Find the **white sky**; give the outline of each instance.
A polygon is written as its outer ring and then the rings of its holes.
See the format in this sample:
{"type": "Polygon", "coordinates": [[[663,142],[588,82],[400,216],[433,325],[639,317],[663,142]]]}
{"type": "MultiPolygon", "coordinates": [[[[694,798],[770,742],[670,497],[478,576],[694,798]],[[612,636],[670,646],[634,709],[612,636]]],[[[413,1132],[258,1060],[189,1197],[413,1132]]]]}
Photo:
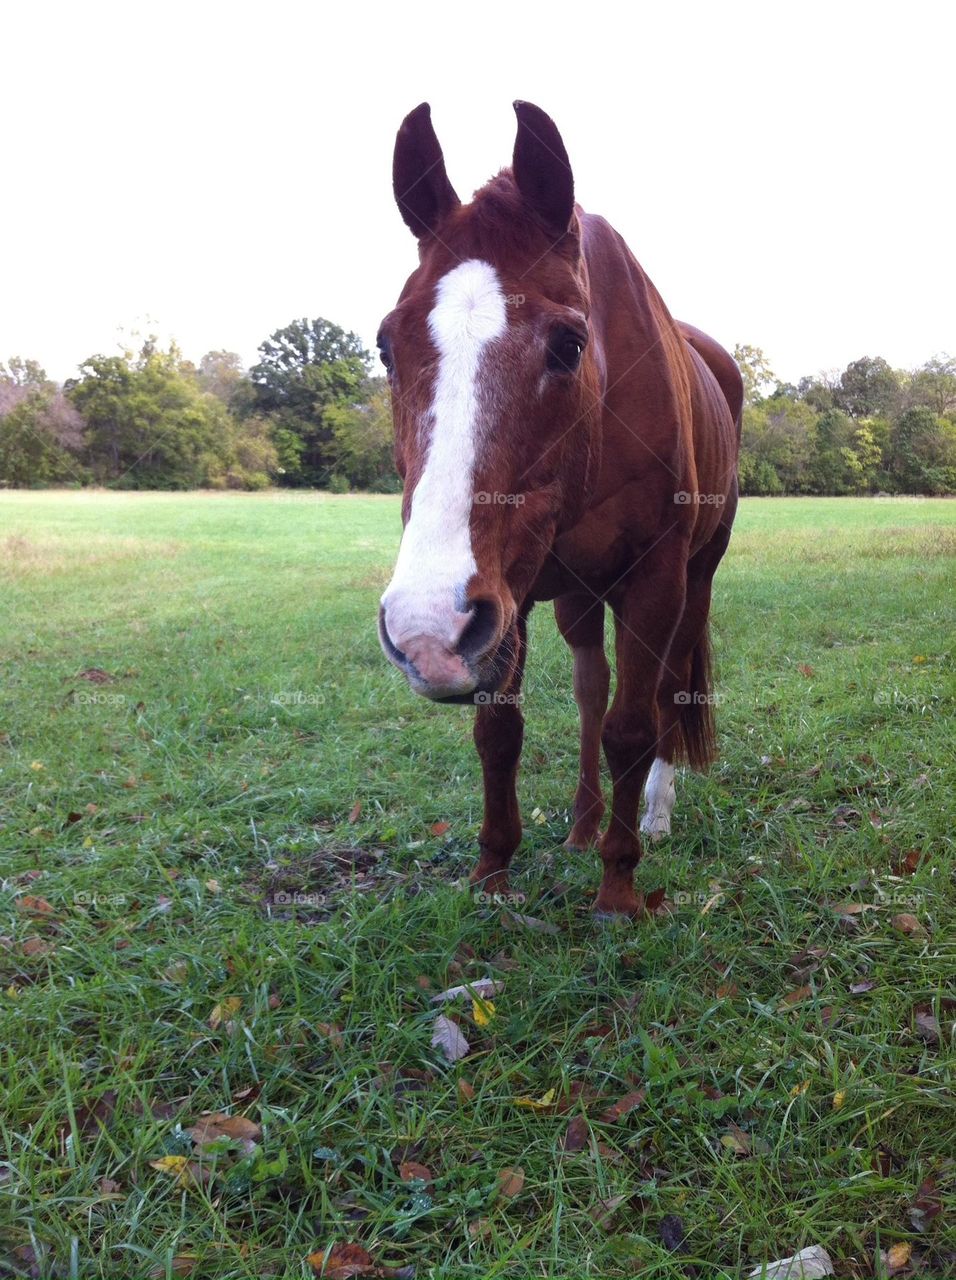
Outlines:
{"type": "Polygon", "coordinates": [[[172,334],[191,358],[224,346],[252,362],[261,339],[297,315],[321,315],[357,332],[369,343],[417,257],[390,192],[391,149],[402,115],[429,99],[452,181],[463,198],[511,159],[514,97],[535,101],[552,115],[564,135],[583,207],[604,214],[623,234],[676,315],[707,329],[729,347],[739,340],[763,347],[778,375],[792,379],[869,353],[907,368],[956,345],[953,52],[956,47],[956,5],[940,3],[614,3],[333,4],[196,0],[48,3],[6,1],[0,23],[0,106],[6,161],[0,216],[0,357],[31,355],[62,379],[93,351],[116,351],[120,327],[172,334]]]}

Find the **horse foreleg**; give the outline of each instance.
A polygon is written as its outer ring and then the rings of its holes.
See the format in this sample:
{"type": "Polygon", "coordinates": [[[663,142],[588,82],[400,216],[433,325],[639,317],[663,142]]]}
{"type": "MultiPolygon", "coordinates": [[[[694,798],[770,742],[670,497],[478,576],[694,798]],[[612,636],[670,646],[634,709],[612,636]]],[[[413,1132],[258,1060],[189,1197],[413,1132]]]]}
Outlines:
{"type": "Polygon", "coordinates": [[[604,650],[604,603],[589,593],[576,593],[559,597],[555,602],[555,615],[560,631],[573,653],[573,685],[580,718],[580,759],[578,783],[574,800],[572,829],[565,846],[573,850],[584,850],[596,841],[605,807],[600,780],[601,731],[608,700],[610,671],[604,650]]]}
{"type": "Polygon", "coordinates": [[[520,707],[521,686],[526,649],[526,616],[521,614],[518,621],[518,651],[514,674],[506,689],[478,705],[474,728],[474,740],[482,765],[484,796],[484,816],[479,838],[480,859],[470,878],[471,884],[488,893],[508,892],[508,866],[521,841],[522,831],[516,784],[523,739],[524,722],[520,707]]]}

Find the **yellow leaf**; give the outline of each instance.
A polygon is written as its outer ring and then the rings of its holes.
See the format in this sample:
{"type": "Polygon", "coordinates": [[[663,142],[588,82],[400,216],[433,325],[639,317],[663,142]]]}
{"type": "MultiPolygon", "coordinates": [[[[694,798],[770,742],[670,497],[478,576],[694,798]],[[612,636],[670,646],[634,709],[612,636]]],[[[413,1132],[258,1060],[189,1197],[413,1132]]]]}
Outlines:
{"type": "Polygon", "coordinates": [[[190,1162],[187,1156],[171,1155],[150,1162],[150,1167],[168,1174],[176,1179],[178,1185],[183,1186],[191,1185],[192,1178],[189,1166],[190,1162]]]}
{"type": "Polygon", "coordinates": [[[221,890],[221,887],[217,879],[212,878],[205,881],[205,886],[210,893],[219,894],[221,890]]]}
{"type": "Polygon", "coordinates": [[[805,1093],[809,1087],[810,1081],[807,1080],[793,1087],[790,1092],[790,1096],[794,1098],[798,1097],[805,1093]]]}
{"type": "Polygon", "coordinates": [[[15,1000],[19,998],[20,992],[19,988],[16,985],[12,984],[6,988],[5,994],[10,998],[15,1000]]]}
{"type": "Polygon", "coordinates": [[[846,1093],[843,1089],[835,1093],[833,1097],[832,1106],[832,1110],[838,1110],[843,1107],[846,1097],[846,1093]]]}
{"type": "Polygon", "coordinates": [[[536,1110],[550,1108],[553,1104],[556,1096],[556,1092],[554,1088],[550,1089],[538,1099],[534,1099],[528,1096],[522,1096],[514,1099],[515,1105],[536,1110]]]}
{"type": "Polygon", "coordinates": [[[474,998],[472,1002],[472,1015],[476,1025],[481,1027],[489,1025],[495,1016],[495,1006],[493,1002],[479,998],[474,998]]]}
{"type": "Polygon", "coordinates": [[[241,1001],[239,997],[232,996],[225,999],[214,1007],[209,1018],[209,1025],[212,1030],[217,1030],[224,1020],[237,1012],[241,1006],[241,1001]]]}
{"type": "Polygon", "coordinates": [[[906,1242],[900,1242],[895,1244],[887,1251],[886,1260],[888,1271],[892,1273],[905,1267],[909,1261],[913,1246],[906,1242]]]}
{"type": "Polygon", "coordinates": [[[42,771],[45,769],[45,765],[38,761],[33,761],[30,766],[31,770],[36,771],[42,771]]]}

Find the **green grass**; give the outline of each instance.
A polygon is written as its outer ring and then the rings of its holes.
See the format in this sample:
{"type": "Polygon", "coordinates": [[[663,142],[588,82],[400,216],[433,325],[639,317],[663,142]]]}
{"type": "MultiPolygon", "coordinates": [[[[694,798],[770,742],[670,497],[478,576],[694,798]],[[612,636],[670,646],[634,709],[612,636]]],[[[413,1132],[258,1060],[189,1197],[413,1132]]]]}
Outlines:
{"type": "Polygon", "coordinates": [[[844,1276],[874,1276],[878,1249],[910,1241],[918,1275],[956,1275],[952,998],[956,996],[953,675],[956,504],[943,501],[746,500],[714,594],[721,758],[709,776],[680,779],[673,838],[647,851],[638,887],[665,888],[673,910],[632,926],[595,927],[588,915],[598,860],[562,850],[576,773],[576,727],[568,658],[547,605],[533,614],[521,793],[526,835],[511,886],[552,933],[520,927],[464,890],[480,818],[480,776],[467,713],[416,700],[380,655],[373,620],[398,542],[398,499],[368,497],[0,493],[0,870],[0,1274],[74,1277],[174,1276],[219,1277],[308,1276],[307,1253],[351,1240],[381,1264],[427,1277],[732,1276],[819,1242],[844,1276]],[[489,974],[505,983],[488,1028],[459,1008],[471,1055],[451,1068],[431,1046],[434,991],[489,974]],[[252,1155],[226,1137],[202,1155],[199,1183],[186,1190],[150,1162],[194,1152],[187,1131],[204,1110],[227,1110],[263,1126],[252,1155]],[[917,1232],[909,1208],[928,1176],[943,1207],[917,1232]],[[612,1102],[640,1086],[644,1101],[617,1122],[602,1117],[612,1102]],[[411,1158],[432,1171],[433,1185],[401,1181],[398,1164],[411,1158]],[[561,1150],[573,1117],[587,1118],[585,1150],[561,1150]],[[524,1170],[519,1194],[498,1193],[504,1168],[524,1170]],[[908,936],[892,924],[899,912],[915,916],[926,933],[908,936]],[[941,1030],[920,1035],[913,1014],[927,1006],[941,1030]],[[517,1106],[555,1089],[557,1110],[517,1106]],[[849,901],[874,908],[842,919],[831,906],[849,901]],[[675,1215],[686,1233],[685,1252],[673,1252],[675,1215]],[[220,1027],[209,1026],[213,1007],[231,998],[220,1027]],[[80,675],[95,667],[114,677],[101,685],[80,675]],[[607,1223],[600,1202],[621,1197],[607,1223]]]}

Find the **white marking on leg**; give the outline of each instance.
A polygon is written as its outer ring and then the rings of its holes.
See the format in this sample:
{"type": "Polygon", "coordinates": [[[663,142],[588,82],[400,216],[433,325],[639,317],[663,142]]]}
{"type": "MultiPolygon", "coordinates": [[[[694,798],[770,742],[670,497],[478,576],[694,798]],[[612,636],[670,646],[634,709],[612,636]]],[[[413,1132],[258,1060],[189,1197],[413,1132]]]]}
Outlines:
{"type": "Polygon", "coordinates": [[[674,765],[656,757],[649,773],[645,789],[646,809],[640,823],[640,830],[654,840],[671,833],[671,817],[676,797],[674,765]]]}
{"type": "Polygon", "coordinates": [[[400,648],[407,637],[422,634],[433,637],[452,650],[471,615],[461,612],[458,592],[477,571],[469,532],[474,495],[474,471],[480,422],[478,376],[487,345],[504,334],[507,325],[505,296],[494,268],[483,260],[469,259],[450,271],[438,282],[435,304],[428,318],[430,334],[440,356],[429,420],[431,431],[425,463],[413,497],[392,580],[382,598],[390,637],[400,648]]]}

